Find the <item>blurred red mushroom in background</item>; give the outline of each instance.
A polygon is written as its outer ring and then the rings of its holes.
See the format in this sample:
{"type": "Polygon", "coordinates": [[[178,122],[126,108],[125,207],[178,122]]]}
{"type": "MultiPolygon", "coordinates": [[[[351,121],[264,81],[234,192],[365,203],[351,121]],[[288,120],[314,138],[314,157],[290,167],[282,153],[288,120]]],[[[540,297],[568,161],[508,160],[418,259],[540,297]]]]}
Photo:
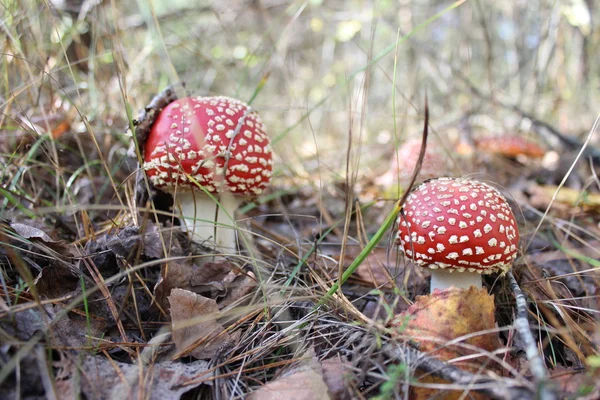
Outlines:
{"type": "Polygon", "coordinates": [[[546,152],[540,145],[533,141],[525,138],[521,135],[495,135],[497,136],[486,137],[475,140],[475,148],[479,151],[491,154],[495,154],[511,158],[515,158],[519,156],[524,156],[532,158],[540,158],[544,156],[546,152]]]}
{"type": "MultiPolygon", "coordinates": [[[[404,142],[392,156],[391,165],[388,171],[376,180],[377,184],[389,188],[399,184],[401,189],[405,190],[410,181],[414,169],[418,159],[422,140],[419,138],[413,138],[404,142]]],[[[416,183],[442,175],[446,175],[448,168],[448,163],[445,155],[440,147],[433,142],[428,142],[422,165],[416,183]]],[[[388,192],[393,193],[389,189],[388,192]]]]}

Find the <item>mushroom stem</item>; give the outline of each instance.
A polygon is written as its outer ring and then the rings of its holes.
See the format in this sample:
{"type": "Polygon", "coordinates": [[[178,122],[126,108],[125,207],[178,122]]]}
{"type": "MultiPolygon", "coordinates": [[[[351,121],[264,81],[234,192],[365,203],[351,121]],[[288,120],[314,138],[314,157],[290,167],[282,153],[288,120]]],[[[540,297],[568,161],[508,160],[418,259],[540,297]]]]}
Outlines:
{"type": "Polygon", "coordinates": [[[458,272],[456,271],[452,272],[445,269],[431,269],[431,275],[430,294],[436,289],[443,290],[453,286],[462,289],[467,289],[472,286],[478,288],[482,288],[482,278],[480,273],[474,272],[458,272]]]}
{"type": "Polygon", "coordinates": [[[175,194],[175,207],[181,217],[182,229],[191,233],[193,240],[205,244],[212,244],[216,246],[216,249],[224,251],[235,251],[236,247],[236,226],[234,214],[238,206],[238,200],[232,193],[223,193],[216,196],[219,204],[205,194],[191,191],[182,191],[175,194]]]}

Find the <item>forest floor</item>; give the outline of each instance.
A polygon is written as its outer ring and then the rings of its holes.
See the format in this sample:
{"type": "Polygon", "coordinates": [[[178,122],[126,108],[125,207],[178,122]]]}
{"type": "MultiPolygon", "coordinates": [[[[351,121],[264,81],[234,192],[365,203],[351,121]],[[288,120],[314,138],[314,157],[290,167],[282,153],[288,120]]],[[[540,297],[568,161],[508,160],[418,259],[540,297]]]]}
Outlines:
{"type": "MultiPolygon", "coordinates": [[[[443,7],[377,2],[320,2],[233,1],[189,5],[185,1],[127,2],[91,1],[9,2],[2,4],[0,92],[0,399],[34,398],[275,399],[415,398],[418,388],[434,389],[432,399],[452,393],[457,398],[535,398],[537,392],[552,398],[600,399],[600,178],[600,141],[596,124],[599,67],[588,61],[600,42],[600,32],[549,2],[534,10],[527,5],[493,6],[483,12],[478,2],[449,2],[443,7]],[[445,161],[432,173],[423,162],[421,179],[444,175],[487,181],[507,198],[521,231],[518,255],[509,275],[483,275],[483,286],[493,297],[493,329],[471,335],[493,335],[496,345],[492,351],[474,348],[448,359],[423,347],[428,335],[398,323],[419,297],[429,295],[430,271],[416,265],[398,249],[396,215],[408,186],[401,176],[411,175],[417,163],[394,170],[405,159],[395,150],[413,138],[420,144],[424,130],[428,132],[427,149],[436,149],[445,161]],[[257,198],[246,198],[236,214],[239,250],[217,255],[209,243],[194,242],[180,227],[172,196],[145,184],[138,165],[144,139],[133,141],[140,117],[151,115],[151,101],[169,86],[176,95],[226,95],[247,101],[262,116],[272,143],[274,159],[272,185],[257,198]],[[480,145],[485,137],[506,142],[515,134],[540,150],[507,154],[480,145]],[[516,326],[525,315],[532,342],[516,326]],[[479,368],[463,369],[461,363],[474,358],[479,368]],[[519,287],[527,303],[517,308],[519,287]]],[[[593,22],[595,10],[586,8],[593,22]]]]}

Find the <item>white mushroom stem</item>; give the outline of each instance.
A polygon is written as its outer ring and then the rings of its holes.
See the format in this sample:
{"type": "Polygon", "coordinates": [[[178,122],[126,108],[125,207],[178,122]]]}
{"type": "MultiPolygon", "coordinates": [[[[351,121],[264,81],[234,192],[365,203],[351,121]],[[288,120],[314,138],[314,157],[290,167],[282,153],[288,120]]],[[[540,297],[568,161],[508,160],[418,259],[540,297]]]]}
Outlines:
{"type": "Polygon", "coordinates": [[[175,202],[175,209],[181,217],[182,229],[191,233],[193,240],[206,245],[216,245],[216,250],[226,252],[236,251],[236,226],[234,213],[238,207],[238,198],[229,192],[213,196],[218,200],[219,204],[204,193],[188,191],[182,191],[174,194],[175,202]]]}
{"type": "Polygon", "coordinates": [[[472,286],[478,288],[482,288],[482,278],[480,273],[474,272],[456,272],[458,271],[451,272],[447,269],[431,269],[431,275],[430,294],[436,289],[443,290],[453,286],[462,289],[467,289],[472,286]]]}

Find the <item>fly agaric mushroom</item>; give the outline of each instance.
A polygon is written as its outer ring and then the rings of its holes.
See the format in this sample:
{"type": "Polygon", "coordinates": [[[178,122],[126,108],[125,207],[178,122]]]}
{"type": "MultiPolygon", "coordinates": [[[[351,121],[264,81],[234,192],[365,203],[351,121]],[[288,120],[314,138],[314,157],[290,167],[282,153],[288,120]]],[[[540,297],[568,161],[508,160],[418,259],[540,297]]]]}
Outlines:
{"type": "Polygon", "coordinates": [[[514,158],[518,156],[525,156],[533,158],[542,158],[545,154],[545,150],[538,144],[519,135],[504,135],[500,136],[494,136],[482,138],[475,141],[475,147],[479,150],[488,153],[502,155],[502,156],[514,158]]]}
{"type": "Polygon", "coordinates": [[[507,272],[516,256],[519,234],[515,218],[505,198],[494,188],[487,184],[478,181],[454,178],[439,178],[422,183],[409,195],[398,220],[398,230],[396,242],[404,253],[417,264],[432,269],[431,291],[444,289],[454,286],[458,288],[482,287],[481,275],[500,271],[507,272]]]}
{"type": "MultiPolygon", "coordinates": [[[[412,177],[412,172],[418,160],[422,142],[422,138],[414,138],[406,141],[399,148],[397,154],[393,154],[391,166],[388,172],[377,179],[377,183],[386,187],[398,183],[404,188],[409,184],[412,177]]],[[[444,155],[439,147],[434,143],[428,143],[417,181],[419,182],[436,177],[447,170],[448,164],[444,155]]]]}
{"type": "Polygon", "coordinates": [[[212,238],[218,247],[235,249],[234,213],[238,205],[238,196],[255,196],[261,194],[270,181],[272,170],[272,155],[270,143],[259,115],[243,102],[227,97],[189,97],[173,101],[160,112],[149,133],[145,146],[144,169],[151,183],[156,187],[174,194],[176,207],[180,210],[184,229],[191,232],[193,239],[203,241],[212,238]],[[212,194],[218,200],[218,204],[206,193],[212,194]]]}

